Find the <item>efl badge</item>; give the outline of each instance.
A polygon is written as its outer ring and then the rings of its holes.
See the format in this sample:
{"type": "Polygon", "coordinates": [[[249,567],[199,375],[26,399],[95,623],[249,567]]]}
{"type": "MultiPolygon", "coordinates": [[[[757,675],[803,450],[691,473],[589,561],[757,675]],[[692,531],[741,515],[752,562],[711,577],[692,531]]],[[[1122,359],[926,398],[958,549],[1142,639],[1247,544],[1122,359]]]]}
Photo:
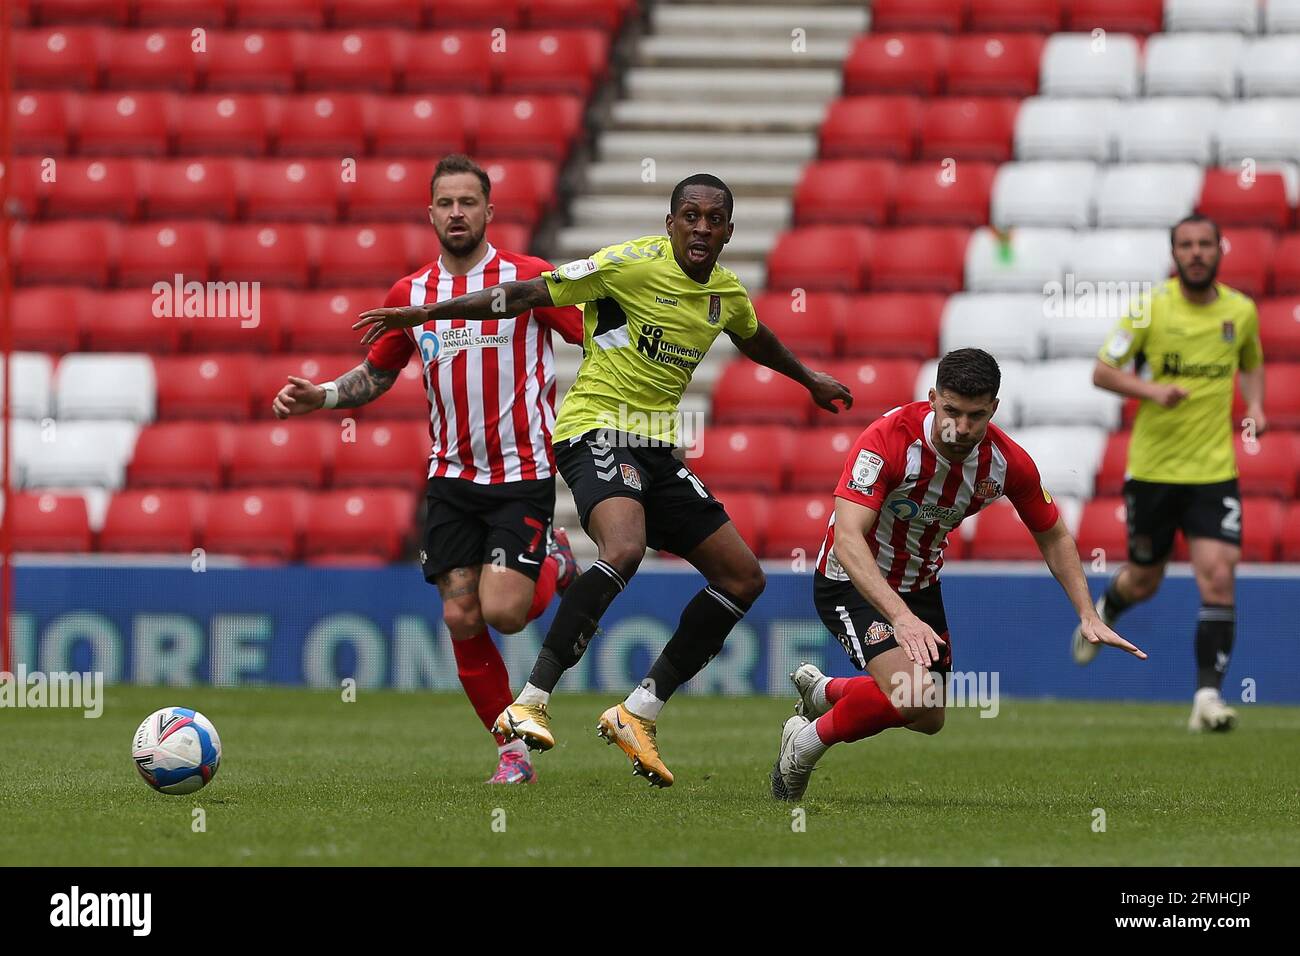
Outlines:
{"type": "Polygon", "coordinates": [[[877,480],[884,463],[883,459],[878,455],[866,450],[860,450],[854,463],[848,485],[852,490],[863,492],[869,491],[877,480]]]}
{"type": "Polygon", "coordinates": [[[637,469],[632,465],[625,463],[621,463],[620,467],[622,479],[625,485],[637,491],[642,491],[642,486],[637,469]]]}
{"type": "Polygon", "coordinates": [[[597,267],[594,259],[576,260],[565,264],[552,273],[553,281],[576,280],[596,271],[597,267]]]}
{"type": "Polygon", "coordinates": [[[1042,493],[1044,499],[1046,503],[1051,504],[1053,501],[1052,497],[1045,487],[1040,486],[1042,493]]]}
{"type": "Polygon", "coordinates": [[[721,316],[721,295],[711,294],[709,297],[708,322],[712,325],[716,325],[720,322],[721,316]]]}
{"type": "Polygon", "coordinates": [[[1232,343],[1235,339],[1235,323],[1231,320],[1222,322],[1222,338],[1224,342],[1232,343]]]}
{"type": "Polygon", "coordinates": [[[986,499],[992,499],[998,497],[1002,492],[1002,487],[996,480],[989,478],[985,478],[978,481],[973,488],[976,496],[986,499]]]}

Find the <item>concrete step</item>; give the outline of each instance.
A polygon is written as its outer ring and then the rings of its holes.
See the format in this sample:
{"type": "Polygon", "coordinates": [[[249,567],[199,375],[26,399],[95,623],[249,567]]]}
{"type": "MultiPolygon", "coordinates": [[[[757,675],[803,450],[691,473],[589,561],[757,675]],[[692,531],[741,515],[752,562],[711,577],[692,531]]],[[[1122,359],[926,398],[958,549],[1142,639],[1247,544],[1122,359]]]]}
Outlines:
{"type": "Polygon", "coordinates": [[[623,100],[613,104],[608,130],[649,130],[679,132],[695,130],[712,133],[745,132],[765,133],[796,132],[816,133],[821,125],[827,106],[826,102],[787,104],[781,101],[765,103],[697,102],[672,102],[623,100]]]}
{"type": "Polygon", "coordinates": [[[626,88],[629,98],[644,101],[697,103],[701,101],[744,103],[824,103],[838,95],[842,87],[842,71],[821,69],[686,69],[635,67],[626,72],[626,88]]]}
{"type": "MultiPolygon", "coordinates": [[[[663,196],[665,204],[672,185],[701,170],[699,163],[659,162],[654,167],[654,181],[643,182],[641,161],[592,162],[586,169],[587,195],[663,196]]],[[[712,164],[705,170],[723,179],[738,197],[789,197],[797,183],[802,170],[801,164],[793,163],[750,162],[740,158],[712,164]]]]}
{"type": "Polygon", "coordinates": [[[651,28],[655,34],[672,34],[689,36],[790,38],[793,30],[802,28],[810,38],[820,35],[848,37],[866,31],[869,25],[869,14],[862,3],[845,0],[844,4],[810,6],[787,1],[766,6],[755,2],[744,4],[713,4],[661,2],[652,7],[651,28]]]}
{"type": "Polygon", "coordinates": [[[644,67],[708,67],[712,69],[761,66],[784,69],[816,69],[839,68],[848,54],[852,41],[845,36],[776,35],[771,37],[733,37],[720,44],[717,35],[711,31],[707,36],[667,34],[646,37],[637,45],[635,64],[644,67]]]}
{"type": "MultiPolygon", "coordinates": [[[[613,221],[655,224],[651,232],[661,228],[668,209],[668,197],[596,196],[580,196],[573,201],[570,210],[574,226],[597,226],[613,221]]],[[[785,229],[790,221],[790,202],[784,198],[766,198],[745,197],[737,199],[733,217],[739,229],[759,228],[772,229],[785,229]]]]}
{"type": "Polygon", "coordinates": [[[660,162],[669,160],[707,163],[717,159],[741,155],[767,161],[806,162],[816,157],[817,137],[810,133],[760,134],[721,133],[705,137],[695,133],[660,133],[629,131],[604,132],[598,138],[596,152],[600,158],[606,160],[654,158],[660,162]]]}

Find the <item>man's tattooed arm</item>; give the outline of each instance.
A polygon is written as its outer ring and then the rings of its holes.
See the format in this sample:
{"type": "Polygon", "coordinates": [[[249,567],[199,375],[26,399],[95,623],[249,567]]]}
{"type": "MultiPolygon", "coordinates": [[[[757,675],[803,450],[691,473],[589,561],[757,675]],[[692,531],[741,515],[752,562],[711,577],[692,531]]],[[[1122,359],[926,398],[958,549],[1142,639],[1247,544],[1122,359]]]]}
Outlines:
{"type": "Polygon", "coordinates": [[[338,389],[339,399],[336,408],[353,408],[372,402],[385,393],[395,382],[399,372],[375,368],[367,359],[362,364],[334,379],[338,389]]]}

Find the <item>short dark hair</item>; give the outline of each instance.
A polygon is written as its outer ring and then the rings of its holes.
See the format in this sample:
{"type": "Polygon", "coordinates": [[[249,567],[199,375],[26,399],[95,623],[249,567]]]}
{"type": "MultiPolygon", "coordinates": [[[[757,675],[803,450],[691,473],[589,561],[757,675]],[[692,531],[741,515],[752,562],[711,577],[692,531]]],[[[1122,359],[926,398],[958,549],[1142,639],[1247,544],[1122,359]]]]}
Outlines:
{"type": "Polygon", "coordinates": [[[477,176],[481,185],[485,201],[490,201],[491,182],[489,176],[481,167],[465,154],[454,153],[443,157],[436,166],[430,181],[430,195],[432,196],[438,179],[442,176],[452,174],[471,173],[477,176]]]}
{"type": "Polygon", "coordinates": [[[963,348],[948,352],[940,361],[937,369],[936,388],[940,391],[948,391],[966,398],[977,398],[986,395],[996,399],[1000,385],[1000,370],[995,360],[989,353],[977,348],[963,348]]]}
{"type": "Polygon", "coordinates": [[[1200,213],[1193,213],[1184,217],[1172,226],[1170,232],[1170,237],[1171,249],[1175,243],[1175,238],[1177,229],[1184,224],[1195,223],[1208,223],[1214,230],[1216,243],[1221,242],[1221,232],[1217,223],[1212,219],[1200,213]]]}
{"type": "Polygon", "coordinates": [[[687,187],[698,185],[708,186],[721,190],[724,195],[724,202],[729,221],[734,211],[734,199],[731,189],[719,178],[709,173],[696,173],[679,182],[674,188],[670,200],[670,213],[675,214],[684,197],[684,192],[687,187]]]}

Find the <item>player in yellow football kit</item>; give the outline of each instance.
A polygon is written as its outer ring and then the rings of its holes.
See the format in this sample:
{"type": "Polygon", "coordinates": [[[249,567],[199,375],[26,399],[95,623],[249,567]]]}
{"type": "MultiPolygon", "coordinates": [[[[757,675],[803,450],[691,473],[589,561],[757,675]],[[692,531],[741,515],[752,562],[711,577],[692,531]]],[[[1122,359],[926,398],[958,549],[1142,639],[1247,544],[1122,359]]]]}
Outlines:
{"type": "MultiPolygon", "coordinates": [[[[1124,491],[1127,511],[1129,561],[1114,576],[1096,607],[1108,626],[1128,608],[1153,596],[1163,579],[1177,528],[1186,535],[1202,603],[1195,642],[1199,682],[1188,727],[1194,731],[1232,729],[1237,714],[1222,701],[1221,687],[1235,636],[1234,578],[1240,556],[1241,510],[1231,416],[1234,376],[1238,376],[1247,407],[1242,426],[1258,436],[1265,432],[1263,359],[1256,308],[1251,299],[1215,280],[1221,256],[1219,228],[1210,219],[1194,214],[1177,223],[1170,233],[1177,278],[1162,283],[1120,322],[1101,349],[1092,379],[1099,388],[1142,399],[1131,438],[1124,491]],[[1142,375],[1125,369],[1134,361],[1142,375]]],[[[1081,639],[1077,630],[1071,645],[1076,662],[1091,662],[1100,648],[1081,639]]]]}
{"type": "Polygon", "coordinates": [[[616,244],[529,281],[507,283],[433,305],[369,310],[356,325],[369,341],[391,328],[413,327],[440,319],[492,320],[544,306],[584,304],[584,358],[575,383],[563,400],[553,434],[557,466],[573,493],[584,527],[598,546],[600,558],[565,591],[528,683],[497,721],[497,730],[541,751],[555,746],[546,705],[562,673],[579,661],[603,614],[638,568],[647,546],[681,555],[703,574],[709,584],[688,602],[677,629],[638,688],[599,717],[598,731],[632,759],[634,771],[662,787],[674,779],[659,756],[655,735],[657,715],[672,693],[705,666],[765,587],[761,566],[716,499],[672,450],[678,440],[677,407],[694,370],[719,334],[726,333],[745,356],[806,386],[817,405],[835,413],[837,401],[851,405],[849,390],[830,376],[809,370],[758,320],[745,289],[734,274],[716,263],[734,229],[732,191],[717,177],[697,173],[674,188],[664,236],[651,236],[616,244]]]}

